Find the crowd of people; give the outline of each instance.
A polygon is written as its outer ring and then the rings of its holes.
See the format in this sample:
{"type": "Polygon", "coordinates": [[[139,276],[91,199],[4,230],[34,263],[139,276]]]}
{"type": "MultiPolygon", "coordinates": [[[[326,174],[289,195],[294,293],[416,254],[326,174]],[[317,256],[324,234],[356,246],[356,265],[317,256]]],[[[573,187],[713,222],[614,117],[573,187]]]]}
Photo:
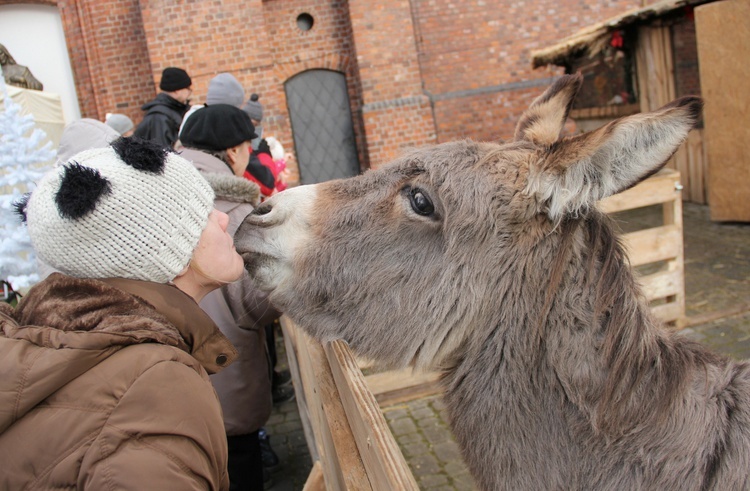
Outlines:
{"type": "Polygon", "coordinates": [[[233,235],[246,216],[264,199],[286,188],[290,156],[275,137],[262,138],[263,108],[256,93],[246,99],[244,88],[231,73],[220,73],[210,81],[204,104],[191,106],[192,79],[184,69],[170,66],[163,71],[157,97],[143,105],[144,117],[137,126],[126,114],[108,113],[104,122],[85,118],[67,125],[60,140],[56,165],[17,207],[29,231],[44,279],[29,291],[15,308],[0,304],[0,370],[5,374],[0,385],[0,445],[4,469],[0,488],[181,489],[261,490],[272,482],[271,471],[280,466],[264,427],[273,405],[294,398],[288,371],[277,371],[274,333],[280,314],[253,284],[233,246],[233,235]]]}

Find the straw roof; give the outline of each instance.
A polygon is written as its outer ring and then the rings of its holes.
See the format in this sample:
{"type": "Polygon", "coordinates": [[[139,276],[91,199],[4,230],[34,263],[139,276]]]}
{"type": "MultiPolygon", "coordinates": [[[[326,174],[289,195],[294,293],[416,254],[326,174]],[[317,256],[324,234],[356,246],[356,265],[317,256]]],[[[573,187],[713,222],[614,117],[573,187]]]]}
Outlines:
{"type": "Polygon", "coordinates": [[[610,40],[612,32],[633,24],[642,24],[665,15],[679,8],[690,6],[696,6],[714,0],[662,0],[650,5],[630,10],[622,14],[599,23],[587,27],[549,47],[537,50],[531,52],[533,68],[550,64],[563,65],[569,59],[586,54],[593,57],[605,48],[610,40]]]}

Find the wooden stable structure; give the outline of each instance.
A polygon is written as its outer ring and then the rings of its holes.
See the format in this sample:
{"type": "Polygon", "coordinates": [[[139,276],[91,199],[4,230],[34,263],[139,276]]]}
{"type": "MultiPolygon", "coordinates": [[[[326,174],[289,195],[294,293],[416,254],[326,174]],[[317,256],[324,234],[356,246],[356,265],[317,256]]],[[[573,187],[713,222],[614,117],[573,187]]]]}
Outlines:
{"type": "MultiPolygon", "coordinates": [[[[289,319],[282,318],[286,351],[305,435],[314,464],[303,491],[331,490],[417,491],[418,485],[391,432],[380,407],[440,393],[438,375],[434,373],[414,373],[411,369],[363,375],[360,365],[345,341],[338,340],[322,345],[308,336],[289,319]]],[[[667,323],[679,328],[684,325],[685,308],[682,227],[682,206],[680,176],[676,170],[664,169],[635,187],[600,202],[600,208],[610,214],[643,207],[662,206],[662,220],[657,226],[629,232],[622,237],[631,263],[636,268],[646,267],[649,271],[641,277],[642,286],[655,314],[667,323]]]]}
{"type": "MultiPolygon", "coordinates": [[[[553,45],[531,52],[533,66],[559,65],[565,67],[567,72],[574,72],[597,64],[612,63],[613,58],[624,55],[631,72],[620,76],[633,77],[625,82],[632,87],[632,96],[636,100],[612,102],[596,107],[575,108],[570,115],[581,129],[588,130],[606,123],[615,118],[635,113],[653,111],[682,95],[701,95],[695,36],[694,8],[714,0],[661,0],[626,12],[618,16],[583,29],[553,45]],[[693,80],[696,84],[685,84],[683,79],[693,80]]],[[[683,199],[697,203],[708,203],[708,159],[705,130],[702,126],[691,131],[687,141],[678,150],[667,166],[680,172],[684,183],[683,199]]]]}
{"type": "Polygon", "coordinates": [[[747,62],[750,57],[750,3],[746,0],[726,0],[703,5],[695,9],[695,18],[700,64],[700,77],[704,107],[705,134],[707,143],[707,155],[711,165],[708,178],[709,200],[712,220],[750,222],[750,119],[750,93],[747,89],[747,81],[750,76],[750,66],[747,62]]]}

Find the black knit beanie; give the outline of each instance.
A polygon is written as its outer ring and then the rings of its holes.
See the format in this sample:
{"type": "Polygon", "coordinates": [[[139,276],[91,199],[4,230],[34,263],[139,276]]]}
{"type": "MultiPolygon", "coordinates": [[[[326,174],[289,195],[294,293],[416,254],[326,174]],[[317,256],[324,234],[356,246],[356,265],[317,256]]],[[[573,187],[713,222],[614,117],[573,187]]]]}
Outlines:
{"type": "Polygon", "coordinates": [[[190,87],[192,84],[192,80],[185,70],[175,67],[168,67],[163,70],[159,88],[164,91],[171,92],[190,87]]]}
{"type": "Polygon", "coordinates": [[[239,108],[225,104],[217,104],[204,107],[196,111],[187,119],[179,136],[180,140],[185,147],[213,151],[220,151],[235,147],[245,141],[249,141],[257,137],[252,123],[249,116],[239,108]]]}

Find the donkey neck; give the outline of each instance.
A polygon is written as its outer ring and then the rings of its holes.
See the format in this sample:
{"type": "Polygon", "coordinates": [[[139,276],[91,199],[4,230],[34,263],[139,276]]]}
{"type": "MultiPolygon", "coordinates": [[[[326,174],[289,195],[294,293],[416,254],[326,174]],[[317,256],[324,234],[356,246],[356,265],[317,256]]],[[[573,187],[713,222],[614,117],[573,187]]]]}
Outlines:
{"type": "Polygon", "coordinates": [[[599,417],[603,407],[617,412],[617,427],[605,428],[614,438],[636,424],[635,395],[642,381],[638,375],[647,364],[655,342],[654,327],[646,306],[639,298],[638,291],[613,232],[607,223],[582,221],[562,225],[560,230],[548,235],[519,260],[499,296],[503,302],[495,307],[496,316],[484,335],[468,348],[464,357],[445,377],[446,401],[454,432],[467,457],[467,462],[484,489],[502,489],[521,484],[528,488],[576,488],[572,479],[596,472],[580,468],[598,460],[582,442],[599,434],[603,424],[599,417]],[[534,470],[527,463],[541,457],[547,462],[568,463],[534,470]]]}

